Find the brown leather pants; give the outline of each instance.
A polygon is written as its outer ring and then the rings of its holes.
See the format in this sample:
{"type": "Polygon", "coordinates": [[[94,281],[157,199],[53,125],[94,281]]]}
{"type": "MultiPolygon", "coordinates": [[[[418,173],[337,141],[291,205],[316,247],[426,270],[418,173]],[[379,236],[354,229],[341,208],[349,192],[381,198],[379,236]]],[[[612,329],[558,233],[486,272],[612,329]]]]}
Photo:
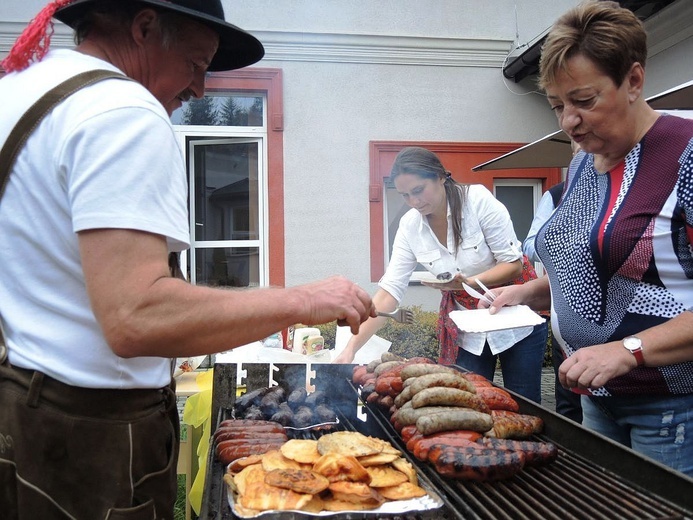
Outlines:
{"type": "Polygon", "coordinates": [[[6,362],[0,365],[0,517],[7,520],[100,520],[135,520],[172,519],[177,490],[176,471],[179,443],[179,422],[175,399],[174,386],[149,390],[112,390],[79,388],[63,384],[41,373],[12,367],[6,362]]]}

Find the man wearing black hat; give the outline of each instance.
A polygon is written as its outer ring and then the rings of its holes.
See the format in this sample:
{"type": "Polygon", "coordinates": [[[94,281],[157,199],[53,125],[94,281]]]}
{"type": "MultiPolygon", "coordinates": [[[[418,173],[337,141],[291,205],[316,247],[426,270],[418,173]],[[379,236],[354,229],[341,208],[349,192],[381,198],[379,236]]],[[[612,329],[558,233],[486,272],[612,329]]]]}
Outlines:
{"type": "Polygon", "coordinates": [[[258,340],[295,323],[316,324],[342,319],[357,333],[360,323],[376,313],[367,292],[340,276],[294,288],[229,291],[191,285],[170,275],[168,256],[189,247],[186,170],[168,116],[188,98],[204,96],[205,72],[243,67],[262,59],[263,46],[251,35],[225,21],[219,0],[54,0],[30,24],[1,65],[9,72],[0,82],[0,145],[7,142],[14,126],[34,102],[60,82],[102,69],[116,76],[95,82],[66,97],[37,124],[28,125],[14,161],[0,161],[10,173],[0,204],[0,320],[5,337],[0,340],[0,517],[33,519],[172,518],[176,491],[178,419],[171,379],[171,358],[215,353],[258,340]],[[47,51],[52,16],[75,28],[77,49],[47,51]]]}

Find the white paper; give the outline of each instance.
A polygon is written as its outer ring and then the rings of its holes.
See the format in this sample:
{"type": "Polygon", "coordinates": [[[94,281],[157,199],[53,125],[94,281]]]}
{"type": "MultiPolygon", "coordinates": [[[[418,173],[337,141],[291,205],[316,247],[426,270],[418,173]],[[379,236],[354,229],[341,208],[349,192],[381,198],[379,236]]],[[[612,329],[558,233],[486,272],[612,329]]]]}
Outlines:
{"type": "Polygon", "coordinates": [[[256,342],[243,346],[216,355],[215,359],[215,363],[284,363],[288,364],[293,363],[305,364],[310,363],[330,363],[333,357],[333,349],[326,349],[313,355],[305,355],[281,348],[271,348],[263,347],[262,342],[256,342]]]}
{"type": "MultiPolygon", "coordinates": [[[[388,351],[391,345],[391,342],[377,335],[373,335],[357,352],[352,363],[359,364],[368,364],[371,360],[380,359],[383,353],[388,351]]],[[[347,326],[338,326],[336,331],[334,352],[335,358],[345,348],[349,340],[352,336],[351,329],[347,326]]]]}
{"type": "Polygon", "coordinates": [[[487,309],[459,310],[450,312],[450,317],[460,330],[467,332],[485,332],[529,326],[533,326],[542,323],[545,319],[524,305],[517,305],[515,306],[503,307],[498,310],[496,314],[491,315],[487,309]]]}

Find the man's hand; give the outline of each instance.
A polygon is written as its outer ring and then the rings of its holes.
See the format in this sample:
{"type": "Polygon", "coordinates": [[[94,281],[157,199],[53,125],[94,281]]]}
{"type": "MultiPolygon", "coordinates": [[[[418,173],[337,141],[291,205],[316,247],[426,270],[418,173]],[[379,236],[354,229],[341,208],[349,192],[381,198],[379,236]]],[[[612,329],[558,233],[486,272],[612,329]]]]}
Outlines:
{"type": "Polygon", "coordinates": [[[307,325],[327,323],[336,320],[340,326],[345,325],[349,326],[353,335],[358,333],[360,324],[369,318],[376,316],[376,310],[368,293],[356,284],[341,276],[335,276],[324,280],[308,284],[295,288],[299,293],[306,311],[300,314],[306,317],[301,320],[307,325]]]}

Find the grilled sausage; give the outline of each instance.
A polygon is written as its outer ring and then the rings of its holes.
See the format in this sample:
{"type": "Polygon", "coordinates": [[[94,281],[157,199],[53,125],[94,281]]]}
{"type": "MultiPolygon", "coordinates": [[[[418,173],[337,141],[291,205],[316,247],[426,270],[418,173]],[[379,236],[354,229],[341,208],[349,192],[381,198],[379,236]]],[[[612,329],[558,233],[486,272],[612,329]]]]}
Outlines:
{"type": "Polygon", "coordinates": [[[522,452],[515,452],[485,448],[480,449],[472,447],[449,447],[442,444],[430,447],[428,460],[433,464],[437,472],[444,477],[461,480],[484,481],[494,481],[508,478],[519,472],[524,467],[524,456],[522,452]]]}
{"type": "Polygon", "coordinates": [[[475,382],[479,382],[483,383],[486,382],[490,383],[490,382],[486,377],[474,372],[465,372],[461,374],[470,381],[475,382]]]}
{"type": "Polygon", "coordinates": [[[223,428],[218,428],[213,435],[213,444],[217,445],[219,442],[230,440],[242,440],[263,438],[266,439],[274,439],[283,437],[287,437],[283,427],[281,431],[258,431],[249,429],[243,430],[223,428]]]}
{"type": "Polygon", "coordinates": [[[396,361],[403,361],[401,362],[408,361],[403,357],[388,351],[389,352],[384,352],[381,356],[381,362],[396,361]]]}
{"type": "Polygon", "coordinates": [[[405,403],[409,401],[413,395],[411,390],[411,386],[405,386],[402,390],[395,398],[394,403],[398,408],[402,407],[405,403]]]}
{"type": "Polygon", "coordinates": [[[428,436],[421,435],[412,437],[406,444],[407,450],[411,453],[418,459],[422,461],[428,460],[428,455],[431,448],[436,445],[442,444],[446,446],[469,447],[478,447],[479,445],[473,435],[480,436],[479,432],[459,431],[445,432],[428,436]]]}
{"type": "Polygon", "coordinates": [[[414,424],[403,427],[400,433],[401,437],[405,444],[411,437],[417,435],[421,435],[416,428],[415,424],[414,424]]]}
{"type": "Polygon", "coordinates": [[[418,408],[428,406],[455,406],[469,408],[485,413],[489,413],[489,409],[485,402],[475,394],[467,391],[454,388],[438,387],[425,388],[414,395],[410,401],[413,408],[418,408]]]}
{"type": "Polygon", "coordinates": [[[257,444],[277,443],[281,444],[287,441],[288,437],[286,435],[276,434],[269,434],[268,436],[251,439],[232,439],[217,441],[214,448],[217,455],[226,449],[231,449],[243,446],[257,444]]]}
{"type": "Polygon", "coordinates": [[[352,371],[352,382],[357,385],[362,385],[362,379],[367,372],[365,365],[355,365],[352,371]]]}
{"type": "Polygon", "coordinates": [[[515,440],[484,437],[477,440],[477,443],[490,448],[511,451],[518,451],[523,453],[525,457],[525,466],[537,466],[547,464],[555,460],[558,455],[558,449],[555,444],[548,442],[542,442],[522,440],[515,440]]]}
{"type": "Polygon", "coordinates": [[[366,399],[366,403],[371,404],[377,404],[379,397],[380,399],[380,394],[374,391],[372,391],[367,395],[366,399]]]}
{"type": "Polygon", "coordinates": [[[382,395],[388,395],[394,397],[399,394],[403,387],[401,377],[397,376],[383,376],[376,377],[375,386],[375,391],[382,395]]]}
{"type": "Polygon", "coordinates": [[[425,363],[412,363],[414,364],[409,364],[402,369],[401,376],[403,380],[407,380],[407,379],[433,373],[459,373],[456,369],[447,366],[425,363]]]}
{"type": "Polygon", "coordinates": [[[374,373],[378,376],[387,371],[404,364],[403,362],[399,361],[389,361],[385,362],[381,362],[378,366],[374,368],[374,373]]]}
{"type": "Polygon", "coordinates": [[[283,428],[278,424],[272,421],[266,420],[233,419],[227,419],[220,423],[218,428],[234,428],[243,430],[264,431],[271,431],[284,432],[283,428]]]}
{"type": "Polygon", "coordinates": [[[376,367],[380,365],[382,363],[381,359],[374,359],[366,365],[367,367],[367,371],[368,373],[372,373],[375,371],[376,367]]]}
{"type": "Polygon", "coordinates": [[[467,391],[473,393],[477,393],[473,383],[466,379],[459,373],[454,373],[442,372],[438,373],[427,374],[412,378],[411,391],[415,394],[426,388],[437,387],[443,387],[454,388],[467,391]]]}
{"type": "Polygon", "coordinates": [[[384,410],[390,411],[389,410],[394,404],[394,400],[392,396],[388,395],[380,395],[376,402],[378,406],[384,410]]]}
{"type": "Polygon", "coordinates": [[[532,415],[522,414],[504,410],[492,410],[491,414],[493,418],[493,428],[486,432],[484,436],[501,438],[524,439],[529,438],[532,434],[540,433],[543,429],[543,419],[532,415]]]}
{"type": "Polygon", "coordinates": [[[216,452],[218,460],[223,464],[227,465],[237,459],[254,455],[260,455],[272,450],[279,449],[285,441],[266,441],[268,442],[248,443],[240,444],[233,446],[226,447],[216,452]]]}
{"type": "Polygon", "coordinates": [[[493,427],[493,420],[491,415],[474,410],[468,409],[455,408],[445,413],[437,413],[430,415],[426,415],[419,417],[416,421],[417,429],[424,435],[428,435],[444,431],[455,430],[470,430],[478,432],[486,432],[493,427]]]}
{"type": "Polygon", "coordinates": [[[423,407],[416,409],[412,407],[403,407],[398,410],[396,414],[392,417],[399,422],[403,426],[415,424],[419,418],[428,415],[438,415],[459,410],[460,407],[432,406],[430,407],[423,407]]]}
{"type": "Polygon", "coordinates": [[[473,443],[480,444],[483,438],[481,433],[469,430],[450,430],[428,435],[423,435],[417,430],[415,426],[406,428],[413,428],[412,430],[408,431],[406,441],[404,434],[402,437],[405,442],[407,449],[414,446],[417,441],[424,440],[437,439],[442,440],[455,438],[470,441],[473,443]]]}
{"type": "Polygon", "coordinates": [[[476,392],[491,410],[507,410],[515,412],[519,411],[519,405],[507,391],[498,387],[479,387],[476,392]]]}

